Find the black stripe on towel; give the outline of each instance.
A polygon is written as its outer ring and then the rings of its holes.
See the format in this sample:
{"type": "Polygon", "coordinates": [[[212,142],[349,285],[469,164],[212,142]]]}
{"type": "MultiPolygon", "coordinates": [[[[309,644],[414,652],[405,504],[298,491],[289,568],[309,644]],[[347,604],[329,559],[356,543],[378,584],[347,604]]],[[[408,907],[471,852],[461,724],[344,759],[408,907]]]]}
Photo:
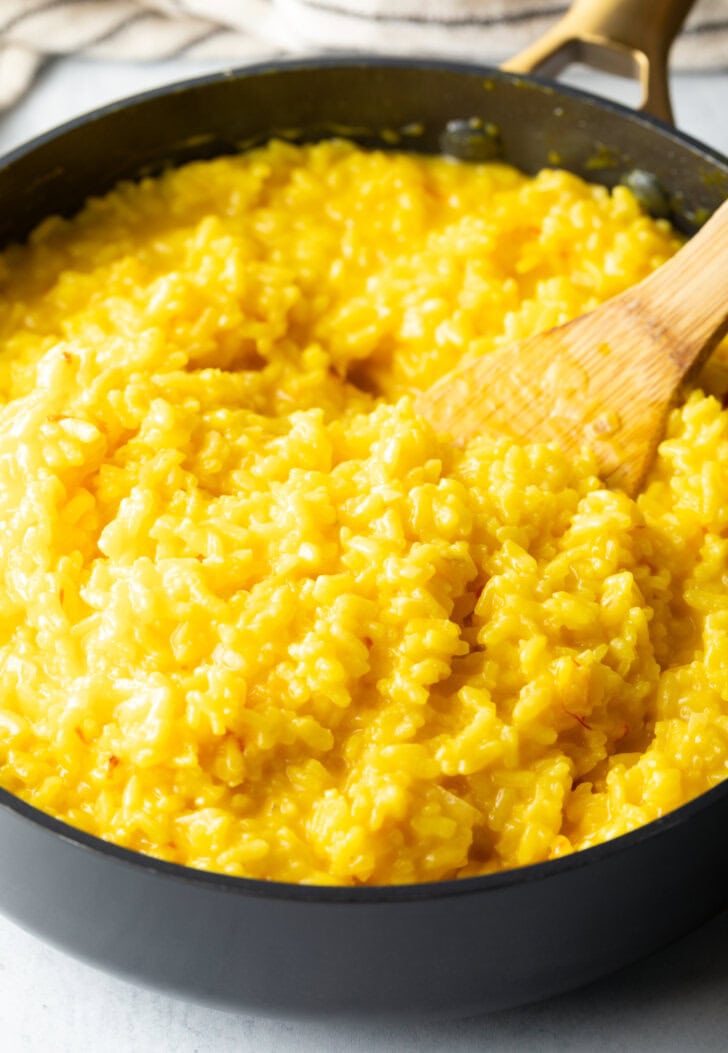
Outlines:
{"type": "Polygon", "coordinates": [[[8,21],[0,24],[0,34],[17,28],[25,21],[36,15],[47,11],[61,4],[62,0],[46,0],[46,2],[39,3],[27,10],[23,11],[9,19],[8,21]]]}
{"type": "Polygon", "coordinates": [[[190,40],[175,51],[168,57],[176,57],[184,55],[197,46],[208,41],[216,36],[227,34],[233,30],[229,27],[221,26],[212,26],[203,30],[200,35],[190,40]]]}
{"type": "Polygon", "coordinates": [[[82,46],[82,50],[95,47],[100,44],[106,43],[133,24],[148,19],[152,13],[149,9],[137,12],[131,15],[122,22],[111,27],[100,34],[96,37],[85,40],[82,46]]]}
{"type": "MultiPolygon", "coordinates": [[[[96,38],[83,43],[84,49],[112,42],[114,37],[126,30],[133,24],[150,20],[157,21],[164,16],[150,9],[144,9],[130,16],[122,23],[111,28],[96,38]]],[[[211,25],[207,22],[201,22],[199,32],[177,48],[161,53],[159,59],[166,59],[184,55],[191,49],[215,36],[229,32],[225,27],[217,25],[211,25]]]]}
{"type": "Polygon", "coordinates": [[[717,19],[712,21],[708,20],[689,26],[683,30],[683,35],[699,35],[708,32],[725,32],[728,28],[728,19],[717,19]]]}
{"type": "Polygon", "coordinates": [[[365,14],[340,7],[334,3],[326,3],[321,0],[298,0],[304,6],[324,12],[352,19],[369,22],[409,24],[426,26],[430,25],[454,28],[489,28],[500,25],[508,25],[561,16],[567,11],[569,4],[561,4],[548,7],[530,9],[500,17],[495,16],[455,18],[433,18],[415,15],[403,15],[379,13],[375,14],[365,14]]]}

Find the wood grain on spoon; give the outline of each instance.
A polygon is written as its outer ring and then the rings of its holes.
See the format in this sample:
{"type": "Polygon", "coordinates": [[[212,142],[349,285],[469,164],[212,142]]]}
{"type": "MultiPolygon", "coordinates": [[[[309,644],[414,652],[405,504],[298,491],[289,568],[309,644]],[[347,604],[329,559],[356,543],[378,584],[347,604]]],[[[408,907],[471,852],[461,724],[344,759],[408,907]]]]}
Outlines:
{"type": "Polygon", "coordinates": [[[483,356],[453,371],[417,398],[417,409],[439,431],[462,443],[482,433],[506,435],[525,442],[557,442],[568,452],[576,452],[586,444],[593,448],[604,481],[634,494],[641,484],[665,429],[666,417],[685,382],[689,381],[728,330],[728,200],[676,255],[638,285],[570,323],[483,356]]]}

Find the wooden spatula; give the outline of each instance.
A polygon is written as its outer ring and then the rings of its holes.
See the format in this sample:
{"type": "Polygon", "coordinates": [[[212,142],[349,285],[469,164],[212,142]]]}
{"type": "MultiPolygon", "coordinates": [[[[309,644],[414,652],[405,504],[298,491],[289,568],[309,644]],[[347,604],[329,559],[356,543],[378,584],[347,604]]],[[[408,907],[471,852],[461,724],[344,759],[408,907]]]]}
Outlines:
{"type": "Polygon", "coordinates": [[[439,431],[460,443],[482,433],[504,434],[521,441],[555,441],[569,453],[590,445],[597,458],[600,475],[608,483],[634,494],[641,484],[663,433],[668,411],[679,397],[680,391],[728,331],[728,200],[674,257],[638,285],[570,323],[483,356],[448,374],[417,398],[417,409],[439,431]]]}

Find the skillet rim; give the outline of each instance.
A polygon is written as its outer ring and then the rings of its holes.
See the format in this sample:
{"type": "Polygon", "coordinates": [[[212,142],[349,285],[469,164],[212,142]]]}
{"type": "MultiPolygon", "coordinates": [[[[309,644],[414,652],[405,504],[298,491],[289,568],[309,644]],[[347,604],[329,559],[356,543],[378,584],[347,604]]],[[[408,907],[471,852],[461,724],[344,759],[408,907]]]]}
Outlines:
{"type": "Polygon", "coordinates": [[[228,894],[245,895],[266,899],[321,903],[374,905],[384,903],[418,902],[485,893],[518,885],[527,885],[557,877],[561,874],[592,865],[598,866],[601,861],[628,851],[689,822],[703,810],[724,807],[728,812],[728,775],[722,782],[668,813],[622,835],[561,857],[485,875],[397,885],[336,885],[302,884],[237,876],[166,861],[133,849],[129,849],[75,827],[43,811],[0,787],[0,812],[6,810],[81,850],[99,853],[125,865],[140,868],[158,876],[209,887],[228,894]]]}
{"type": "Polygon", "coordinates": [[[528,88],[535,87],[555,96],[563,95],[584,101],[636,123],[648,126],[666,138],[687,146],[707,159],[725,169],[728,177],[728,155],[657,118],[596,94],[534,74],[523,74],[508,72],[492,66],[424,56],[401,57],[362,53],[343,52],[302,58],[284,58],[247,65],[225,67],[221,70],[163,84],[110,102],[82,113],[21,143],[0,155],[0,171],[29,154],[35,149],[47,144],[69,132],[119,111],[130,109],[155,98],[179,94],[206,85],[294,70],[347,68],[396,68],[450,72],[498,79],[528,88]]]}
{"type": "MultiPolygon", "coordinates": [[[[169,862],[105,840],[57,819],[0,786],[0,808],[85,851],[97,852],[117,862],[147,871],[153,875],[208,887],[219,892],[269,899],[319,903],[372,905],[387,903],[419,902],[476,894],[555,878],[558,874],[592,865],[658,837],[689,821],[705,809],[728,805],[728,774],[724,781],[663,816],[618,837],[555,859],[480,876],[408,884],[355,886],[304,884],[240,877],[169,862]]],[[[118,99],[81,114],[31,138],[0,156],[0,172],[39,148],[83,126],[160,97],[177,95],[212,84],[294,70],[394,68],[457,73],[504,80],[558,96],[573,97],[658,132],[666,141],[685,146],[728,174],[728,157],[715,148],[654,117],[589,92],[539,76],[512,73],[478,63],[418,56],[406,57],[344,52],[299,58],[284,58],[246,65],[226,67],[218,71],[177,80],[118,99]]]]}

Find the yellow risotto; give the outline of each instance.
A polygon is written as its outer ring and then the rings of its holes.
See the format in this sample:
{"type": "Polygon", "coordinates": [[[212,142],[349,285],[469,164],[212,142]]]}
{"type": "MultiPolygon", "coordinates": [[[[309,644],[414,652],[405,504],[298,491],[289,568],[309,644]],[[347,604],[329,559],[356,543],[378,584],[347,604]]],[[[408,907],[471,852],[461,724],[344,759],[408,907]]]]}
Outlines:
{"type": "MultiPolygon", "coordinates": [[[[493,434],[458,450],[413,413],[412,396],[463,360],[578,315],[643,277],[676,250],[680,241],[667,225],[644,216],[628,189],[605,190],[553,169],[530,179],[509,167],[362,151],[342,141],[302,147],[276,143],[242,156],[197,163],[91,201],[75,220],[48,219],[29,240],[0,255],[0,785],[41,809],[101,838],[168,860],[236,875],[305,883],[372,884],[414,882],[480,874],[554,858],[635,829],[715,785],[728,773],[728,418],[717,399],[696,390],[674,414],[647,486],[636,501],[599,483],[588,455],[576,461],[545,445],[518,446],[493,434]]],[[[719,358],[702,386],[719,390],[723,368],[719,358]]]]}

